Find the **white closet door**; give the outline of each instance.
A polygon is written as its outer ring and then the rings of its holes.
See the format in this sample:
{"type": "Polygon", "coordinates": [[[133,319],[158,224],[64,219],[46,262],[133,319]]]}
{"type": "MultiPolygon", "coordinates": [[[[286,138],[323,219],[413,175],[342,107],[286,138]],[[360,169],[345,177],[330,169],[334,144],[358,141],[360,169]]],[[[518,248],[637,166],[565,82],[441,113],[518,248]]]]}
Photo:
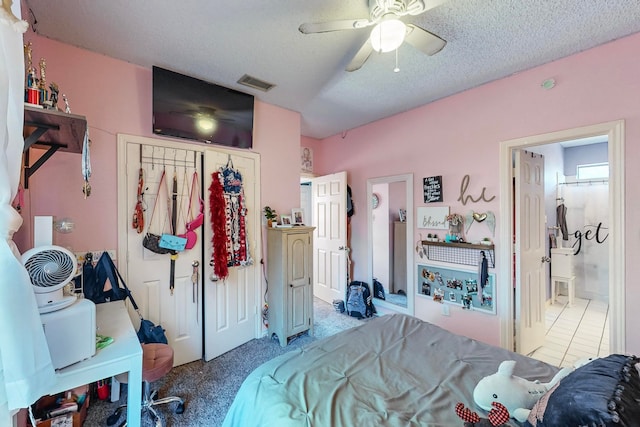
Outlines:
{"type": "Polygon", "coordinates": [[[231,151],[222,151],[207,149],[205,153],[205,195],[206,205],[204,234],[205,246],[205,274],[204,287],[205,309],[204,315],[205,331],[205,361],[210,360],[250,340],[259,336],[261,330],[260,301],[261,218],[261,211],[259,199],[259,158],[257,154],[231,151]],[[212,231],[209,210],[209,189],[212,174],[228,163],[230,158],[235,169],[239,170],[242,175],[243,187],[247,211],[246,226],[246,235],[253,264],[242,267],[229,267],[229,277],[225,280],[212,280],[213,268],[210,264],[212,249],[212,231]]]}
{"type": "MultiPolygon", "coordinates": [[[[171,193],[174,173],[177,181],[177,206],[186,213],[192,173],[197,169],[201,177],[201,153],[192,149],[188,145],[138,137],[127,137],[126,146],[126,216],[128,223],[126,229],[127,283],[143,316],[157,324],[161,324],[174,351],[174,366],[200,359],[202,355],[202,330],[201,289],[199,283],[192,283],[193,262],[198,261],[202,273],[202,227],[196,231],[198,236],[196,245],[192,249],[179,252],[175,261],[174,290],[170,291],[171,261],[169,254],[160,255],[143,248],[142,241],[146,231],[160,233],[163,229],[169,234],[168,206],[173,205],[165,187],[161,188],[152,224],[151,217],[158,192],[159,180],[164,169],[165,181],[171,193]],[[131,226],[131,220],[137,199],[138,175],[141,165],[144,172],[145,194],[145,232],[138,234],[131,226]],[[142,166],[140,160],[140,150],[142,146],[142,166]]],[[[178,233],[183,233],[184,214],[178,214],[178,233]]],[[[137,315],[132,315],[133,321],[138,322],[137,315]]]]}

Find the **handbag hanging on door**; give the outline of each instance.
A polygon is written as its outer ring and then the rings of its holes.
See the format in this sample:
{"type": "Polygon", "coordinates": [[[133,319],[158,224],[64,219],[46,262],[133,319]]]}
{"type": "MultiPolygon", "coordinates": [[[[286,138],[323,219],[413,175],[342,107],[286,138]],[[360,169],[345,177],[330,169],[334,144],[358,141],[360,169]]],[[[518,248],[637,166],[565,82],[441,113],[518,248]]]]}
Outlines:
{"type": "Polygon", "coordinates": [[[187,242],[187,239],[173,234],[176,227],[177,215],[177,176],[174,170],[172,184],[171,197],[168,196],[168,200],[172,198],[172,206],[167,208],[167,218],[171,217],[173,218],[169,221],[170,227],[170,233],[162,233],[159,244],[159,246],[165,249],[168,249],[172,255],[172,267],[175,260],[173,256],[178,252],[183,251],[187,242]]]}
{"type": "Polygon", "coordinates": [[[195,231],[203,224],[204,218],[204,202],[200,194],[197,171],[194,171],[192,179],[191,187],[189,191],[190,196],[189,197],[188,213],[189,221],[185,224],[186,231],[185,233],[178,235],[187,239],[185,249],[192,249],[195,245],[197,241],[197,235],[195,231]],[[200,209],[198,215],[194,218],[193,216],[192,205],[194,189],[197,189],[196,194],[197,192],[200,209]]]}
{"type": "Polygon", "coordinates": [[[144,247],[152,252],[159,254],[166,254],[170,252],[170,250],[166,248],[161,247],[160,244],[161,235],[152,233],[150,229],[153,223],[153,219],[164,181],[165,175],[165,171],[163,170],[158,187],[156,198],[150,219],[149,220],[149,228],[143,239],[143,247],[144,247]]]}

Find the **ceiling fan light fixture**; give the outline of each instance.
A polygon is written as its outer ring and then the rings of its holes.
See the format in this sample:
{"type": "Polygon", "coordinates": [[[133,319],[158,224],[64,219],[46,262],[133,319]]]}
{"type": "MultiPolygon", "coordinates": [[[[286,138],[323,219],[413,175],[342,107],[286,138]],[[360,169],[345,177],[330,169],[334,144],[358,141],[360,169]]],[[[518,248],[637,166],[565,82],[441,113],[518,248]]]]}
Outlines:
{"type": "Polygon", "coordinates": [[[212,118],[208,117],[199,117],[196,121],[196,125],[198,130],[202,133],[211,133],[215,128],[215,122],[212,118]]]}
{"type": "Polygon", "coordinates": [[[392,51],[398,48],[403,43],[406,33],[406,25],[400,20],[395,17],[383,20],[376,25],[372,30],[370,35],[370,39],[373,49],[377,52],[383,53],[392,51]]]}

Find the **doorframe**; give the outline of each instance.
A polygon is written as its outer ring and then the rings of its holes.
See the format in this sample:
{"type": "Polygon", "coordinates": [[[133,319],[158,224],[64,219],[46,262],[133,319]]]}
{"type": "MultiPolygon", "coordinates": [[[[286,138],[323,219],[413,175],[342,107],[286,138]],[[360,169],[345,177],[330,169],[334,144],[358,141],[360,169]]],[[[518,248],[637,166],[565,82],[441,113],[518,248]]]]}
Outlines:
{"type": "Polygon", "coordinates": [[[500,144],[500,244],[501,250],[499,256],[499,277],[506,278],[505,283],[500,287],[503,291],[498,299],[498,311],[500,315],[500,341],[502,348],[514,349],[514,287],[512,281],[514,276],[513,255],[513,244],[512,208],[513,204],[512,183],[512,150],[600,135],[608,135],[609,187],[609,197],[608,201],[610,214],[609,245],[609,318],[610,353],[625,353],[626,343],[626,313],[624,301],[625,291],[625,216],[624,181],[625,177],[624,148],[624,119],[504,141],[500,144]]]}

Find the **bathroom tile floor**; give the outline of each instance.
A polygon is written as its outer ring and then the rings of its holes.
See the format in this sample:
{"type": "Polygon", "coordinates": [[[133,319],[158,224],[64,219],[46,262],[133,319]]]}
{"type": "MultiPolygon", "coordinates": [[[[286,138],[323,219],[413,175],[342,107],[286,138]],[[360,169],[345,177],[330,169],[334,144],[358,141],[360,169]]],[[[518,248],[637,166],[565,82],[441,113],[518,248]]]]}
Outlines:
{"type": "Polygon", "coordinates": [[[534,358],[560,367],[571,366],[579,359],[591,357],[601,357],[609,355],[609,337],[608,306],[606,302],[576,298],[572,307],[568,307],[568,297],[560,295],[553,304],[548,306],[546,312],[546,323],[547,329],[544,346],[534,351],[530,356],[534,358]]]}

